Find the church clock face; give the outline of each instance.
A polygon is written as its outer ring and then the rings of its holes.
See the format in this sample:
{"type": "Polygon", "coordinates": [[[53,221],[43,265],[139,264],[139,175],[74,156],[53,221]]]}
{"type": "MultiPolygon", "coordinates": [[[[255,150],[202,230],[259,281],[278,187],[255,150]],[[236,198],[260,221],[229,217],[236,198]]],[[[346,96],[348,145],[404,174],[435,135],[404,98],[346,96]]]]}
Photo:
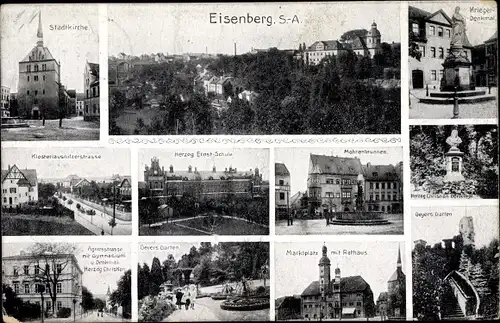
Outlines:
{"type": "Polygon", "coordinates": [[[157,175],[158,174],[157,170],[154,170],[154,175],[157,175]]]}

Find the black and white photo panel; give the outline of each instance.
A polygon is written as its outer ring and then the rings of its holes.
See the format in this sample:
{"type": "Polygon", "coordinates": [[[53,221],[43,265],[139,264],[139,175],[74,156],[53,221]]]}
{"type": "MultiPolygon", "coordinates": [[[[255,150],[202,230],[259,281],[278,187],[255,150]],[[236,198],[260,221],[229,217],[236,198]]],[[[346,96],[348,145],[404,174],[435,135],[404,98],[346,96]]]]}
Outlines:
{"type": "Polygon", "coordinates": [[[112,148],[4,148],[2,152],[1,162],[2,188],[2,236],[79,235],[132,235],[132,190],[133,186],[130,173],[130,149],[112,148]]]}

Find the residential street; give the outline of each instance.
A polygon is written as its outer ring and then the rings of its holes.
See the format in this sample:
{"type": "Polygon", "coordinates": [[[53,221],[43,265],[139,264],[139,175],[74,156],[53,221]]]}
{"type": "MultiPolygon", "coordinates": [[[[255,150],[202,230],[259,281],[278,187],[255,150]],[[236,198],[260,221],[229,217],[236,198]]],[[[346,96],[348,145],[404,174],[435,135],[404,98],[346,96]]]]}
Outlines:
{"type": "Polygon", "coordinates": [[[92,209],[97,213],[93,216],[91,216],[78,210],[76,206],[80,201],[76,198],[67,194],[62,194],[67,198],[66,201],[59,200],[63,206],[73,211],[75,215],[75,221],[94,233],[95,235],[101,235],[103,230],[105,235],[115,235],[131,235],[132,231],[132,221],[123,221],[116,218],[116,226],[113,228],[110,227],[109,222],[113,217],[82,203],[80,203],[85,210],[92,209]],[[73,199],[73,203],[69,206],[68,201],[73,199]]]}

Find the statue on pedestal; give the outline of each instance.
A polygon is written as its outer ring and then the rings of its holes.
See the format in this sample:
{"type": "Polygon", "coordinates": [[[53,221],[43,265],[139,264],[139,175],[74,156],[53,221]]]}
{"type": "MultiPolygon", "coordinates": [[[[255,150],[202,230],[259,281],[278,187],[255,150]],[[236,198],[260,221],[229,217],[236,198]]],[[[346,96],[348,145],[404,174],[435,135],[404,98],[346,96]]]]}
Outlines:
{"type": "Polygon", "coordinates": [[[450,147],[449,151],[445,154],[446,164],[446,176],[444,177],[444,181],[454,182],[466,180],[465,179],[462,174],[462,157],[464,153],[460,151],[458,147],[462,142],[461,138],[458,136],[458,132],[455,128],[451,133],[451,134],[446,140],[446,142],[450,147]]]}
{"type": "Polygon", "coordinates": [[[452,18],[452,32],[451,47],[462,47],[466,30],[466,23],[465,19],[460,13],[460,7],[457,6],[455,9],[455,12],[452,18]]]}
{"type": "Polygon", "coordinates": [[[450,151],[455,150],[459,150],[458,147],[458,145],[462,143],[462,142],[461,138],[458,136],[458,132],[455,128],[454,130],[452,130],[451,134],[446,140],[446,142],[449,146],[450,144],[450,151]]]}

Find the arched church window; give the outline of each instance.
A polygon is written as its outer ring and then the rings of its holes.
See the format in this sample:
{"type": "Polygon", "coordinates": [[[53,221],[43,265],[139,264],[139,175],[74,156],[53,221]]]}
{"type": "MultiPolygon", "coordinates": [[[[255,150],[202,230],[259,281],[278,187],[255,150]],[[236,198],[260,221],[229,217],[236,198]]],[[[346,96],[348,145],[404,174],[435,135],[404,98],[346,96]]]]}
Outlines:
{"type": "Polygon", "coordinates": [[[453,159],[452,157],[452,172],[459,172],[459,159],[458,157],[454,157],[453,159]]]}

